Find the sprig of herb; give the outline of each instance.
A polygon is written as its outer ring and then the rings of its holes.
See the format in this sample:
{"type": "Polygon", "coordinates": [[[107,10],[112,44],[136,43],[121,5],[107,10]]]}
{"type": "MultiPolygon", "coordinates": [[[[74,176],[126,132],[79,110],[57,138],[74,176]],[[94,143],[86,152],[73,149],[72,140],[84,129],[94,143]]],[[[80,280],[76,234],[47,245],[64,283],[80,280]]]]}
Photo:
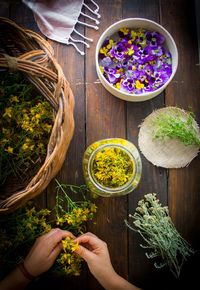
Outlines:
{"type": "Polygon", "coordinates": [[[160,140],[164,140],[167,138],[180,140],[183,144],[187,146],[190,145],[196,145],[200,147],[200,137],[196,127],[194,125],[194,120],[193,113],[189,112],[187,117],[183,117],[180,111],[177,109],[178,110],[173,110],[173,112],[170,111],[161,113],[154,118],[152,122],[153,130],[153,138],[156,139],[160,140]]]}
{"type": "Polygon", "coordinates": [[[138,202],[138,206],[134,215],[129,214],[129,217],[133,219],[133,223],[136,228],[133,228],[126,220],[125,222],[128,227],[132,230],[138,232],[145,241],[145,245],[139,245],[149,251],[146,255],[149,259],[155,258],[158,260],[153,264],[157,268],[161,268],[165,266],[168,266],[170,270],[174,275],[177,279],[179,277],[180,273],[183,263],[194,251],[190,246],[181,236],[176,229],[169,215],[168,211],[168,207],[162,205],[157,198],[155,193],[150,193],[145,195],[143,199],[138,202]]]}

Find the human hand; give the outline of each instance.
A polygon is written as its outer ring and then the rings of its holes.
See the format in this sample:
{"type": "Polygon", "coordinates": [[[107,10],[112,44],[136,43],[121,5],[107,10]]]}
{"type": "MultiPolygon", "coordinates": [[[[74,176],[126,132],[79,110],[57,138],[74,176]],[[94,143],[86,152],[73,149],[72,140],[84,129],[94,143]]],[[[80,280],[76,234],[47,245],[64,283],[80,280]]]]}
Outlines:
{"type": "Polygon", "coordinates": [[[103,287],[107,290],[141,290],[127,281],[116,273],[112,266],[107,245],[107,244],[92,233],[86,233],[75,239],[74,242],[79,242],[79,247],[75,252],[80,255],[87,263],[90,271],[103,287]]]}
{"type": "Polygon", "coordinates": [[[72,233],[56,228],[38,238],[37,239],[24,261],[24,265],[25,267],[31,275],[36,276],[48,270],[53,264],[56,258],[59,254],[62,249],[62,244],[60,243],[62,239],[68,236],[75,238],[72,233]]]}
{"type": "Polygon", "coordinates": [[[110,279],[114,276],[117,275],[112,266],[109,254],[108,248],[106,243],[93,234],[91,233],[86,233],[75,239],[74,241],[79,243],[79,247],[76,251],[76,253],[80,255],[87,263],[91,273],[92,273],[99,282],[103,285],[105,281],[110,279]]]}

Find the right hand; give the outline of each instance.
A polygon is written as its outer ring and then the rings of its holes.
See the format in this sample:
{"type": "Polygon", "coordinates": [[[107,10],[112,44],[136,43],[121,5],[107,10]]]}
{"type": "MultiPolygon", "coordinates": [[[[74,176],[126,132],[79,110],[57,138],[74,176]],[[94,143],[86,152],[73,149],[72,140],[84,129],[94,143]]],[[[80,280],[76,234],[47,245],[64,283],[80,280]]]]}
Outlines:
{"type": "Polygon", "coordinates": [[[104,280],[109,279],[114,275],[115,277],[116,273],[112,266],[107,246],[107,244],[92,233],[86,233],[75,239],[76,243],[78,240],[79,246],[80,244],[79,249],[76,250],[76,253],[80,255],[87,263],[90,270],[90,271],[101,284],[104,280]]]}

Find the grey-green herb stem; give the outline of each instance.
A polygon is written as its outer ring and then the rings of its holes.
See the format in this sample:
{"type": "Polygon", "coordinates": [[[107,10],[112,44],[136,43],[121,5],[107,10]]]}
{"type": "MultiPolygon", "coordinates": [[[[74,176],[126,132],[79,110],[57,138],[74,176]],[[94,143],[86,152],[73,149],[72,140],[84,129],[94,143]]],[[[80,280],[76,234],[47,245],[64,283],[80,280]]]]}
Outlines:
{"type": "Polygon", "coordinates": [[[150,193],[145,195],[143,199],[139,201],[138,206],[134,215],[129,215],[129,217],[133,219],[133,228],[126,220],[125,223],[130,229],[139,233],[145,241],[145,245],[139,245],[149,251],[145,255],[150,259],[154,258],[158,259],[153,263],[156,268],[161,268],[165,266],[168,266],[170,270],[174,275],[177,279],[179,277],[182,266],[184,262],[194,251],[190,246],[181,236],[176,229],[170,217],[168,212],[168,208],[161,205],[158,200],[155,193],[150,193]]]}

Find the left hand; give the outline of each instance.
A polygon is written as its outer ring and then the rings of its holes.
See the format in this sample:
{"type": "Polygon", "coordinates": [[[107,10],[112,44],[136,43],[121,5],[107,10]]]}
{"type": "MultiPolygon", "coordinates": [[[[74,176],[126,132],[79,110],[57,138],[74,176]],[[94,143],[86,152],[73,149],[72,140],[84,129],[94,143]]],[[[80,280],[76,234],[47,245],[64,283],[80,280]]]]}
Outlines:
{"type": "Polygon", "coordinates": [[[59,254],[62,248],[62,244],[60,243],[62,239],[69,236],[73,238],[75,238],[72,233],[56,228],[38,238],[27,256],[24,261],[24,264],[29,273],[34,276],[37,276],[46,271],[52,266],[55,260],[59,254]]]}

